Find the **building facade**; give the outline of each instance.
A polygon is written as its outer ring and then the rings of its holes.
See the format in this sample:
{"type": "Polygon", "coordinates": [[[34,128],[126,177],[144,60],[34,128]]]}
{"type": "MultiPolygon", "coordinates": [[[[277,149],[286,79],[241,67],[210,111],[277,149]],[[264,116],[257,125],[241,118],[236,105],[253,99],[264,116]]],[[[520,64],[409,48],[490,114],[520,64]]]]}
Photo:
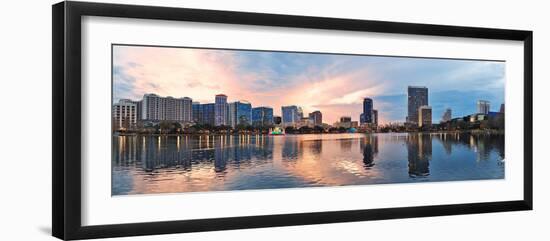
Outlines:
{"type": "Polygon", "coordinates": [[[124,130],[131,129],[135,127],[137,122],[137,108],[136,104],[131,101],[127,100],[120,100],[119,103],[113,105],[112,109],[113,127],[114,130],[124,130]]]}
{"type": "Polygon", "coordinates": [[[235,120],[234,118],[235,125],[243,125],[247,126],[252,124],[252,108],[250,103],[246,101],[238,101],[234,103],[235,105],[235,120]]]}
{"type": "Polygon", "coordinates": [[[252,108],[252,124],[255,126],[269,126],[273,125],[273,108],[269,107],[255,107],[257,108],[252,108]]]}
{"type": "Polygon", "coordinates": [[[281,107],[282,115],[282,122],[283,126],[294,126],[301,120],[302,116],[300,116],[301,110],[302,109],[294,105],[290,105],[292,106],[283,106],[281,107]]]}
{"type": "Polygon", "coordinates": [[[410,123],[419,124],[418,119],[419,121],[419,108],[422,106],[427,106],[429,102],[428,99],[428,89],[427,87],[415,86],[409,86],[408,89],[408,114],[406,122],[410,123]]]}
{"type": "Polygon", "coordinates": [[[322,113],[319,111],[314,111],[309,114],[309,118],[315,127],[316,126],[322,126],[323,121],[322,120],[322,113]]]}
{"type": "Polygon", "coordinates": [[[418,122],[419,127],[427,127],[431,126],[432,122],[432,108],[429,106],[423,105],[425,106],[421,106],[418,111],[418,119],[419,117],[417,124],[418,122]]]}
{"type": "Polygon", "coordinates": [[[447,122],[451,120],[452,118],[452,110],[449,108],[447,108],[444,113],[442,117],[441,122],[447,122]]]}
{"type": "Polygon", "coordinates": [[[192,121],[197,124],[202,123],[202,107],[200,103],[201,102],[192,102],[192,121]]]}
{"type": "Polygon", "coordinates": [[[227,96],[223,94],[219,94],[215,96],[215,126],[224,126],[228,125],[226,118],[228,117],[227,110],[228,112],[227,96]]]}
{"type": "Polygon", "coordinates": [[[166,120],[171,121],[188,122],[192,122],[192,99],[188,97],[179,98],[167,97],[162,97],[155,94],[145,94],[141,102],[141,120],[160,121],[166,120]]]}
{"type": "Polygon", "coordinates": [[[207,104],[201,104],[202,118],[201,117],[202,121],[201,124],[205,124],[213,126],[215,126],[215,104],[213,103],[209,103],[207,104]]]}
{"type": "Polygon", "coordinates": [[[236,106],[237,106],[236,102],[232,102],[234,103],[228,103],[227,108],[227,125],[232,127],[234,129],[236,126],[237,125],[236,118],[237,111],[236,106]]]}
{"type": "Polygon", "coordinates": [[[370,98],[364,98],[363,101],[363,112],[360,116],[360,124],[372,124],[373,122],[373,100],[370,98]]]}
{"type": "Polygon", "coordinates": [[[490,110],[490,102],[486,100],[478,100],[477,105],[477,113],[484,114],[488,114],[490,110]]]}

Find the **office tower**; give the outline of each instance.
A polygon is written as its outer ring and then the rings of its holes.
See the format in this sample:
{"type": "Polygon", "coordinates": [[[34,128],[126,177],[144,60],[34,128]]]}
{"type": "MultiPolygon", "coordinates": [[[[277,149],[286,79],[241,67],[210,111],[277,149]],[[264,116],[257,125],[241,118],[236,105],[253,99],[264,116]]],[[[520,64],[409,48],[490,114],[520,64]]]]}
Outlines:
{"type": "Polygon", "coordinates": [[[215,103],[210,103],[206,104],[201,104],[202,114],[202,124],[207,124],[213,126],[215,125],[215,103]]]}
{"type": "Polygon", "coordinates": [[[415,86],[409,86],[408,89],[408,111],[407,122],[410,123],[418,124],[419,116],[418,118],[419,108],[422,106],[427,106],[429,102],[428,101],[428,89],[427,87],[415,86]]]}
{"type": "Polygon", "coordinates": [[[197,124],[201,124],[202,122],[202,107],[200,103],[198,102],[192,102],[192,121],[197,124]]]}
{"type": "Polygon", "coordinates": [[[490,110],[490,102],[485,100],[478,100],[477,105],[477,112],[483,114],[488,114],[490,110]]]}
{"type": "Polygon", "coordinates": [[[322,126],[322,113],[319,111],[315,111],[309,114],[309,118],[315,127],[316,126],[322,126]]]}
{"type": "Polygon", "coordinates": [[[441,122],[447,122],[451,120],[452,118],[452,110],[449,108],[447,108],[444,113],[442,117],[441,122]]]}
{"type": "Polygon", "coordinates": [[[228,108],[227,103],[227,96],[223,94],[219,94],[215,96],[215,125],[218,126],[223,126],[227,125],[227,120],[226,122],[228,108]]]}
{"type": "Polygon", "coordinates": [[[235,124],[238,125],[250,125],[252,124],[251,119],[252,121],[252,108],[250,103],[246,101],[238,101],[236,102],[235,103],[235,124]]]}
{"type": "Polygon", "coordinates": [[[299,114],[299,108],[300,110],[302,109],[294,105],[290,105],[292,106],[283,106],[281,107],[282,111],[282,122],[284,126],[294,126],[301,120],[301,116],[299,114]]]}
{"type": "Polygon", "coordinates": [[[421,106],[418,111],[418,119],[419,117],[417,124],[418,122],[419,127],[422,127],[427,126],[427,127],[431,126],[432,122],[432,108],[429,106],[423,105],[425,106],[421,106]]]}
{"type": "Polygon", "coordinates": [[[257,108],[252,108],[252,124],[255,126],[269,126],[273,124],[273,109],[270,107],[255,107],[257,108]]]}
{"type": "Polygon", "coordinates": [[[360,116],[360,124],[372,124],[373,122],[373,100],[370,98],[364,98],[363,101],[363,111],[361,115],[360,116]]]}

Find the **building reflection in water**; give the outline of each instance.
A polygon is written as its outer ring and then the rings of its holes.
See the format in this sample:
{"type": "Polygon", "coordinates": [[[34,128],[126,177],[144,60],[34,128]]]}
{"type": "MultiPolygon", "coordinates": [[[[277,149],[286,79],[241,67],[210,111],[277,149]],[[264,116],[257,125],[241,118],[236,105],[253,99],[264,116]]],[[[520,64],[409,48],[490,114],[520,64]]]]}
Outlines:
{"type": "Polygon", "coordinates": [[[489,134],[449,133],[424,134],[420,133],[400,134],[308,135],[267,136],[262,135],[192,136],[113,136],[112,159],[113,175],[117,175],[113,182],[113,194],[152,192],[160,192],[246,189],[382,183],[393,183],[402,182],[504,178],[504,162],[492,163],[504,159],[504,135],[489,134]],[[416,178],[429,176],[429,180],[416,178]]]}
{"type": "Polygon", "coordinates": [[[372,168],[375,164],[374,163],[374,159],[375,157],[378,153],[378,136],[376,135],[368,135],[364,138],[360,139],[362,153],[363,155],[363,165],[367,170],[372,168]]]}
{"type": "Polygon", "coordinates": [[[408,171],[410,177],[424,177],[430,174],[429,168],[429,164],[432,154],[432,142],[431,135],[427,134],[416,133],[412,133],[408,135],[407,143],[408,157],[408,171]]]}

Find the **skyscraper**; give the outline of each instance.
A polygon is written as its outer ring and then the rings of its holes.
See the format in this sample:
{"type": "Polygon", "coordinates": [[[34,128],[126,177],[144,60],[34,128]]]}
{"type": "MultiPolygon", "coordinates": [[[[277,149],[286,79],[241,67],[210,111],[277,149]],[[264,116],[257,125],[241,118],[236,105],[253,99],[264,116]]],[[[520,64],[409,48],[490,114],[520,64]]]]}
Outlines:
{"type": "Polygon", "coordinates": [[[292,106],[283,106],[281,107],[282,111],[282,120],[283,126],[295,126],[301,119],[301,117],[299,113],[300,108],[294,105],[290,105],[292,106]]]}
{"type": "Polygon", "coordinates": [[[361,115],[360,116],[360,124],[372,124],[373,122],[373,100],[370,98],[364,98],[363,101],[363,111],[361,115]]]}
{"type": "Polygon", "coordinates": [[[502,113],[506,112],[505,111],[505,104],[503,104],[505,103],[501,104],[499,112],[502,113]]]}
{"type": "Polygon", "coordinates": [[[427,87],[415,86],[409,86],[408,89],[408,113],[407,120],[405,120],[409,123],[419,124],[418,119],[419,121],[419,115],[418,117],[419,109],[422,106],[427,106],[429,102],[428,99],[428,89],[427,87]]]}
{"type": "Polygon", "coordinates": [[[228,110],[227,101],[227,96],[223,94],[219,94],[215,96],[215,125],[218,126],[227,125],[227,120],[226,122],[227,114],[227,108],[228,110]]]}
{"type": "Polygon", "coordinates": [[[486,100],[478,100],[477,105],[477,112],[483,114],[488,114],[490,110],[490,102],[486,100]]]}
{"type": "Polygon", "coordinates": [[[432,108],[429,106],[423,105],[425,106],[421,106],[418,111],[418,118],[419,116],[418,123],[419,127],[423,127],[427,126],[427,127],[431,126],[432,122],[432,108]]]}
{"type": "Polygon", "coordinates": [[[273,109],[270,107],[255,107],[257,108],[252,108],[252,124],[255,126],[269,126],[273,124],[273,109]]]}
{"type": "Polygon", "coordinates": [[[215,103],[209,103],[207,104],[203,104],[201,105],[202,113],[202,124],[206,124],[214,126],[215,124],[215,103]]]}
{"type": "Polygon", "coordinates": [[[452,110],[449,108],[447,108],[444,113],[442,117],[441,122],[447,122],[451,120],[452,118],[452,110]]]}
{"type": "Polygon", "coordinates": [[[201,104],[198,102],[192,102],[192,121],[197,124],[202,123],[202,111],[201,104]]]}
{"type": "Polygon", "coordinates": [[[322,114],[321,112],[317,110],[309,114],[309,118],[315,127],[316,126],[321,126],[323,122],[322,121],[322,114]]]}
{"type": "Polygon", "coordinates": [[[235,121],[236,125],[251,125],[252,123],[252,108],[250,103],[246,101],[238,101],[236,102],[235,103],[235,121]]]}

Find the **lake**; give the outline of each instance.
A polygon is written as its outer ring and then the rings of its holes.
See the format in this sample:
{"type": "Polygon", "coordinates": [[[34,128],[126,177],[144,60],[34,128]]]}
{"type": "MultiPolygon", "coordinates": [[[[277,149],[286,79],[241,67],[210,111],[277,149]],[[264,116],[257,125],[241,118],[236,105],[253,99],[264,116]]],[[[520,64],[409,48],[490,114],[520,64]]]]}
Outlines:
{"type": "Polygon", "coordinates": [[[176,136],[112,136],[112,195],[193,192],[261,189],[355,185],[467,180],[504,179],[504,134],[436,133],[397,133],[357,134],[312,134],[277,136],[255,135],[197,136],[188,135],[176,136]]]}

